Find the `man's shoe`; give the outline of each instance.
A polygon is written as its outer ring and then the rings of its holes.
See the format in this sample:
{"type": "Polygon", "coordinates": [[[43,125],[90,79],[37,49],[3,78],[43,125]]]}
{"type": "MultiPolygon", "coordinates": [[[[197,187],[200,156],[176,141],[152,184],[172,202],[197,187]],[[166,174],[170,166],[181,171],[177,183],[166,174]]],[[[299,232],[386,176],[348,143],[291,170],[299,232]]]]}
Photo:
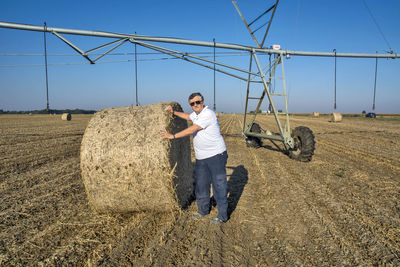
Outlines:
{"type": "Polygon", "coordinates": [[[196,212],[193,216],[192,214],[192,219],[196,220],[201,218],[207,215],[203,215],[197,212],[197,214],[196,212]]]}
{"type": "Polygon", "coordinates": [[[211,224],[221,224],[225,222],[223,221],[217,217],[216,217],[211,220],[211,224]]]}

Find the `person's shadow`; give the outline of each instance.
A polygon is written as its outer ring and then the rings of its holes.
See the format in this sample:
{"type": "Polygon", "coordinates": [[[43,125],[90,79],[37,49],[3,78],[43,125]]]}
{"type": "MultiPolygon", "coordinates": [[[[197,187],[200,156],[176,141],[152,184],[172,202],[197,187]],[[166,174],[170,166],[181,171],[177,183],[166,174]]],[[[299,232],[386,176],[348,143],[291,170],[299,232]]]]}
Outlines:
{"type": "Polygon", "coordinates": [[[227,166],[228,169],[233,169],[233,173],[230,175],[227,186],[228,192],[228,218],[232,214],[236,207],[243,192],[245,186],[248,182],[248,172],[246,168],[245,169],[243,165],[238,165],[240,166],[234,167],[227,166]]]}

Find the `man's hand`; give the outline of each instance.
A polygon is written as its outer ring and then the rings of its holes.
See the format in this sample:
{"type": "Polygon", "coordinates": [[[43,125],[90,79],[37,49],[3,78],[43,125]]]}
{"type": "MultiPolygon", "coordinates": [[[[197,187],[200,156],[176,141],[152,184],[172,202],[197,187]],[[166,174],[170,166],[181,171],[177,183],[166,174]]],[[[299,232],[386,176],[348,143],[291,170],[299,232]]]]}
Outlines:
{"type": "Polygon", "coordinates": [[[174,110],[173,109],[171,105],[167,105],[169,106],[165,107],[164,111],[169,112],[175,116],[181,118],[181,119],[190,120],[190,114],[186,113],[182,111],[178,111],[174,110]]]}
{"type": "Polygon", "coordinates": [[[169,133],[165,130],[164,130],[160,132],[161,137],[165,139],[174,139],[174,135],[169,133]]]}
{"type": "Polygon", "coordinates": [[[169,105],[163,110],[171,113],[173,113],[173,109],[171,105],[169,105]]]}

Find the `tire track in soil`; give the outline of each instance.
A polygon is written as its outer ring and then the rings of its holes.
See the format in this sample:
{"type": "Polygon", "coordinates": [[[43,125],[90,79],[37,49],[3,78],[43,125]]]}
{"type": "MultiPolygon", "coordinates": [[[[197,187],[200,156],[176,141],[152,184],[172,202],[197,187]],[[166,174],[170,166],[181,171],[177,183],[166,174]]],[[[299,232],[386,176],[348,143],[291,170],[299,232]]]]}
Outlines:
{"type": "Polygon", "coordinates": [[[32,255],[38,256],[39,250],[42,258],[58,244],[54,241],[61,237],[56,233],[51,231],[57,229],[55,222],[64,216],[69,217],[74,215],[77,211],[63,204],[74,205],[74,208],[87,205],[83,190],[83,185],[81,184],[79,167],[74,169],[72,165],[79,166],[79,159],[73,158],[66,162],[62,161],[57,164],[49,163],[41,168],[43,170],[36,170],[31,173],[27,173],[26,180],[38,180],[34,187],[16,186],[20,189],[16,192],[7,190],[3,191],[1,208],[2,212],[1,221],[1,238],[3,242],[7,242],[7,249],[10,255],[14,256],[19,264],[25,265],[30,262],[32,255]],[[47,233],[55,235],[54,237],[50,236],[44,240],[40,238],[47,233]],[[59,180],[53,177],[58,174],[62,174],[65,179],[59,180]],[[58,172],[48,172],[50,164],[52,169],[57,169],[58,172]],[[40,244],[48,243],[44,246],[40,244]],[[57,181],[54,185],[53,180],[57,181]]]}
{"type": "MultiPolygon", "coordinates": [[[[398,225],[400,225],[399,207],[400,195],[398,189],[400,185],[399,177],[394,168],[388,168],[394,172],[389,174],[386,168],[383,174],[380,169],[368,162],[363,158],[359,158],[349,153],[348,159],[337,153],[333,158],[328,147],[326,151],[332,160],[326,163],[332,171],[337,167],[335,163],[343,162],[342,165],[346,164],[348,169],[342,176],[333,178],[338,186],[330,188],[333,193],[342,205],[343,203],[343,208],[348,216],[346,222],[353,220],[357,223],[348,223],[353,239],[358,241],[361,245],[375,248],[384,247],[390,252],[385,256],[387,260],[397,259],[398,263],[400,260],[400,234],[398,231],[398,225]]],[[[365,258],[374,258],[376,263],[381,260],[385,255],[378,251],[370,251],[370,249],[365,252],[365,258]]],[[[347,151],[352,151],[346,147],[342,148],[347,151]]],[[[325,152],[324,147],[322,147],[321,152],[325,152]]]]}
{"type": "MultiPolygon", "coordinates": [[[[118,265],[135,266],[169,265],[188,266],[228,266],[349,265],[373,265],[389,263],[399,264],[400,233],[398,232],[400,191],[397,171],[365,168],[380,157],[366,160],[362,150],[360,155],[351,153],[352,149],[347,146],[343,148],[348,154],[339,153],[338,144],[319,136],[317,152],[311,163],[301,163],[291,160],[281,153],[264,148],[256,149],[247,148],[243,138],[239,138],[242,127],[238,118],[234,116],[222,116],[220,122],[228,149],[228,174],[231,180],[237,180],[230,188],[242,187],[243,191],[239,193],[230,190],[230,194],[236,194],[236,203],[231,199],[229,204],[236,204],[228,222],[220,226],[210,225],[211,216],[199,221],[192,221],[191,216],[196,210],[195,201],[188,209],[178,213],[167,213],[161,214],[143,213],[124,218],[118,216],[105,218],[90,211],[79,174],[79,157],[74,156],[60,157],[46,163],[33,164],[34,169],[28,169],[19,175],[16,168],[6,173],[11,180],[17,177],[19,183],[39,178],[40,182],[26,183],[15,203],[30,208],[23,203],[24,199],[32,199],[32,212],[22,212],[13,215],[17,228],[10,228],[10,232],[0,231],[0,256],[6,255],[3,261],[15,265],[54,265],[58,266],[70,264],[102,266],[118,265]],[[348,167],[342,178],[333,173],[341,166],[348,167]],[[65,177],[65,187],[61,184],[52,182],[51,178],[65,177]],[[46,190],[53,190],[55,185],[60,190],[56,192],[40,192],[46,190]],[[50,172],[44,171],[48,164],[53,165],[50,172]],[[64,160],[73,161],[71,166],[65,164],[64,160]],[[34,198],[36,188],[38,196],[34,198]]],[[[68,145],[49,152],[49,159],[60,151],[69,150],[68,145]]],[[[9,189],[5,183],[0,183],[0,189],[9,189]]],[[[214,207],[211,215],[217,215],[214,207]]]]}
{"type": "Polygon", "coordinates": [[[69,157],[68,159],[51,162],[47,161],[46,164],[34,166],[37,168],[32,168],[25,172],[21,173],[11,173],[10,178],[12,175],[13,180],[5,179],[1,184],[1,189],[2,200],[5,201],[9,198],[15,201],[16,196],[18,197],[26,198],[27,196],[38,197],[37,193],[50,188],[58,188],[61,186],[65,185],[65,179],[72,175],[80,174],[80,169],[76,169],[76,166],[79,166],[79,160],[74,157],[69,157]],[[59,179],[54,179],[55,176],[59,179]],[[74,171],[70,172],[72,168],[74,171]],[[31,178],[35,177],[35,179],[31,178]],[[19,193],[23,192],[23,194],[19,193]]]}
{"type": "MultiPolygon", "coordinates": [[[[282,229],[274,230],[278,228],[273,224],[268,224],[254,220],[248,220],[242,218],[263,218],[262,213],[242,214],[243,216],[232,216],[230,220],[225,226],[241,218],[231,236],[235,236],[234,232],[241,232],[241,238],[249,237],[248,242],[248,253],[235,255],[230,263],[246,263],[255,266],[255,262],[269,264],[273,263],[280,265],[284,262],[289,264],[318,263],[326,264],[325,259],[332,257],[339,253],[331,262],[351,263],[362,257],[358,251],[340,251],[347,247],[351,247],[352,243],[345,238],[348,232],[340,230],[342,226],[336,223],[341,219],[334,216],[345,209],[337,211],[334,195],[330,195],[329,201],[320,201],[325,199],[326,195],[322,194],[317,200],[310,203],[306,202],[317,193],[313,185],[310,189],[307,183],[294,186],[297,191],[311,192],[308,197],[304,198],[301,204],[294,204],[289,213],[295,214],[300,209],[308,206],[309,210],[302,218],[302,226],[318,221],[320,225],[314,226],[312,230],[334,239],[327,242],[318,236],[314,235],[316,241],[308,241],[309,247],[299,248],[296,242],[299,237],[295,237],[293,241],[282,236],[282,229]],[[268,239],[265,235],[260,239],[260,230],[264,233],[271,231],[277,233],[268,239]],[[331,213],[324,210],[324,205],[329,206],[330,202],[334,203],[331,213]],[[244,222],[248,223],[245,231],[240,227],[244,222]],[[264,256],[267,251],[272,256],[268,258],[264,256]],[[316,244],[319,248],[309,249],[316,244]],[[310,251],[316,253],[316,256],[310,255],[310,251]],[[336,247],[336,251],[332,252],[332,247],[336,247]],[[347,259],[341,260],[344,255],[347,259]],[[259,241],[254,243],[254,239],[259,241]],[[263,256],[265,260],[260,260],[263,256]]],[[[150,256],[153,266],[157,263],[166,263],[188,265],[196,265],[210,264],[223,265],[228,262],[220,258],[229,258],[225,253],[217,253],[217,257],[210,257],[206,248],[215,243],[224,243],[225,236],[217,232],[214,236],[210,236],[208,223],[206,220],[205,227],[198,227],[198,223],[194,224],[190,221],[190,215],[186,214],[172,226],[172,230],[167,235],[167,246],[154,245],[155,251],[154,256],[150,256]],[[198,236],[205,237],[204,246],[198,241],[189,241],[198,236]],[[186,238],[189,242],[182,242],[186,238]]],[[[236,144],[238,138],[226,137],[227,144],[233,143],[232,147],[237,147],[242,152],[237,154],[243,156],[244,147],[236,144]]],[[[255,153],[251,153],[254,161],[259,170],[264,169],[255,153]]],[[[246,191],[252,184],[254,191],[260,191],[262,181],[255,187],[253,183],[246,185],[246,191]]],[[[264,175],[250,170],[249,176],[262,176],[264,175]]],[[[264,203],[256,202],[254,198],[249,201],[265,208],[264,203]]],[[[243,194],[240,201],[249,200],[248,194],[243,194]]],[[[299,175],[295,169],[285,175],[299,175]]],[[[222,131],[226,134],[231,127],[225,126],[222,131]]],[[[293,203],[298,202],[299,198],[293,198],[288,202],[293,203]]],[[[240,161],[249,162],[248,157],[241,157],[240,161]]],[[[236,212],[241,212],[242,205],[238,205],[236,212]]],[[[240,246],[233,245],[234,250],[241,250],[240,246]]],[[[229,233],[230,228],[226,227],[224,233],[229,233]]],[[[289,237],[294,234],[289,231],[286,233],[289,237]]],[[[145,263],[145,259],[137,262],[145,263]]],[[[285,186],[290,189],[290,183],[285,186]]],[[[219,246],[218,251],[224,251],[219,246]]],[[[225,246],[232,249],[232,245],[225,246]]],[[[279,171],[278,176],[282,175],[279,171]]],[[[148,253],[143,255],[152,255],[148,253]]]]}
{"type": "MultiPolygon", "coordinates": [[[[400,222],[400,220],[388,215],[393,213],[387,208],[391,207],[387,200],[381,201],[382,198],[375,188],[365,186],[351,176],[348,180],[341,183],[336,181],[337,187],[331,186],[332,182],[328,180],[326,184],[321,183],[317,179],[315,187],[324,188],[327,190],[326,194],[321,194],[321,191],[314,191],[316,201],[319,206],[323,207],[329,212],[322,212],[326,215],[320,218],[324,221],[326,217],[335,222],[336,228],[340,233],[345,241],[350,240],[347,244],[351,255],[355,254],[359,257],[354,258],[355,264],[376,264],[381,260],[383,255],[379,252],[370,250],[374,247],[383,247],[393,255],[398,255],[399,250],[398,243],[390,233],[400,222]],[[329,195],[328,200],[325,195],[329,195]]],[[[310,210],[315,210],[315,205],[310,205],[310,210]]],[[[333,170],[335,164],[330,164],[333,170]]],[[[337,234],[332,236],[336,238],[337,234]]]]}
{"type": "Polygon", "coordinates": [[[2,158],[0,165],[0,183],[11,176],[16,173],[23,173],[32,169],[40,168],[41,166],[50,162],[56,162],[62,159],[66,159],[79,156],[80,143],[73,142],[75,143],[70,142],[62,145],[54,146],[56,145],[49,146],[45,148],[35,149],[29,146],[23,148],[18,151],[18,155],[12,157],[8,156],[8,158],[2,158]]]}
{"type": "Polygon", "coordinates": [[[230,220],[236,223],[239,230],[241,228],[242,236],[247,238],[246,246],[239,248],[248,251],[246,257],[241,258],[251,265],[261,264],[271,264],[271,256],[267,256],[261,244],[265,243],[264,237],[260,233],[264,227],[258,219],[261,215],[259,207],[262,205],[260,201],[268,196],[269,192],[269,186],[265,181],[265,172],[261,167],[258,159],[251,149],[247,148],[244,138],[241,137],[242,121],[236,117],[235,122],[234,132],[228,134],[226,138],[233,166],[242,166],[248,177],[245,186],[238,203],[232,215],[230,220]]]}
{"type": "MultiPolygon", "coordinates": [[[[324,259],[331,259],[330,264],[339,264],[332,261],[334,251],[340,251],[339,247],[343,244],[346,246],[345,240],[335,224],[337,220],[329,220],[330,216],[326,213],[321,217],[322,210],[321,203],[315,202],[314,190],[310,190],[309,185],[311,180],[307,185],[292,177],[299,178],[299,169],[290,169],[291,162],[287,162],[287,159],[273,155],[267,158],[270,172],[269,179],[271,183],[272,190],[271,197],[267,206],[272,207],[265,210],[265,214],[269,214],[271,227],[272,238],[276,242],[273,249],[277,260],[283,256],[286,264],[293,265],[324,265],[324,259]],[[312,232],[318,232],[321,235],[327,236],[325,231],[329,228],[330,233],[334,236],[338,236],[341,244],[337,244],[329,237],[322,242],[318,237],[313,235],[312,232]],[[286,164],[283,167],[280,161],[282,161],[286,164]],[[313,213],[308,209],[313,207],[313,213]],[[310,226],[313,230],[310,233],[310,226]]],[[[256,152],[264,158],[269,153],[260,150],[256,152]]],[[[325,194],[322,200],[328,196],[325,194]]]]}
{"type": "Polygon", "coordinates": [[[81,139],[82,139],[83,135],[82,131],[77,133],[73,133],[53,134],[47,134],[49,133],[41,134],[32,134],[34,133],[26,134],[4,134],[0,135],[1,139],[0,146],[0,148],[15,145],[23,145],[28,144],[30,145],[35,142],[41,142],[46,141],[44,142],[49,143],[49,141],[59,142],[59,139],[62,139],[74,137],[81,139]]]}
{"type": "MultiPolygon", "coordinates": [[[[215,265],[221,266],[230,265],[255,265],[256,261],[252,260],[252,251],[247,246],[252,240],[248,230],[237,217],[241,218],[241,214],[236,215],[236,210],[240,210],[240,203],[227,223],[222,225],[210,225],[210,219],[216,215],[215,207],[210,215],[200,220],[196,221],[192,220],[191,216],[196,210],[196,203],[193,202],[189,209],[176,217],[176,220],[168,221],[169,226],[157,233],[146,248],[144,253],[140,258],[133,262],[133,265],[141,266],[160,265],[206,266],[215,265]]],[[[232,153],[229,157],[228,162],[228,166],[236,166],[236,162],[241,163],[240,153],[232,153]],[[238,154],[239,158],[233,156],[238,154]]],[[[228,169],[228,175],[238,175],[235,179],[240,180],[247,179],[247,171],[233,173],[235,170],[228,169]]],[[[232,118],[221,123],[224,132],[231,129],[232,124],[237,121],[232,118]]],[[[237,138],[226,138],[227,145],[229,150],[236,146],[236,142],[237,138]]]]}
{"type": "Polygon", "coordinates": [[[379,165],[385,168],[393,169],[400,172],[400,159],[389,158],[381,155],[377,156],[369,152],[358,149],[351,147],[344,148],[342,144],[339,144],[325,140],[318,140],[318,144],[325,147],[329,150],[337,154],[337,155],[341,155],[345,154],[348,158],[353,159],[357,159],[357,162],[361,160],[365,162],[370,162],[370,164],[365,164],[371,166],[379,165]]]}
{"type": "MultiPolygon", "coordinates": [[[[271,185],[269,168],[270,162],[265,163],[260,156],[260,152],[264,151],[267,155],[261,154],[270,160],[271,156],[282,158],[283,154],[263,148],[257,149],[245,147],[243,138],[241,138],[242,146],[237,154],[242,156],[241,161],[248,163],[249,177],[249,183],[246,187],[249,193],[243,197],[249,205],[246,205],[246,211],[242,218],[245,218],[252,241],[248,246],[255,252],[251,255],[259,265],[267,265],[298,264],[302,262],[300,254],[296,253],[296,248],[287,243],[282,242],[281,229],[277,228],[275,223],[271,223],[271,217],[265,215],[270,206],[269,199],[271,199],[271,185]],[[248,157],[243,157],[245,151],[248,157]]],[[[289,213],[296,214],[296,208],[289,213]]],[[[241,125],[240,119],[237,125],[241,125]]],[[[277,216],[277,218],[282,218],[282,216],[277,216]]]]}
{"type": "Polygon", "coordinates": [[[287,233],[285,233],[285,225],[277,222],[287,220],[293,227],[292,223],[296,221],[289,217],[298,212],[297,202],[287,198],[290,195],[286,193],[291,184],[286,184],[282,179],[281,169],[276,173],[271,169],[276,167],[271,159],[275,157],[280,157],[281,153],[271,156],[271,151],[263,151],[263,148],[256,149],[252,148],[250,150],[259,169],[264,169],[268,170],[268,175],[264,175],[263,179],[268,186],[269,194],[264,197],[258,204],[262,211],[259,215],[259,225],[255,227],[257,228],[265,229],[262,233],[266,241],[263,245],[263,250],[267,250],[271,256],[273,265],[281,265],[282,263],[292,265],[303,264],[302,256],[298,251],[297,247],[289,242],[290,238],[284,235],[290,235],[291,229],[286,229],[287,233]],[[280,187],[278,192],[273,192],[274,184],[271,178],[272,177],[279,179],[278,183],[280,187]],[[275,205],[280,204],[279,208],[274,207],[278,213],[267,216],[271,206],[275,205]],[[268,158],[268,162],[266,165],[263,158],[268,158]],[[283,195],[286,199],[280,199],[283,195]],[[291,203],[295,203],[293,208],[291,203]],[[266,166],[274,166],[271,168],[266,166]]]}
{"type": "MultiPolygon", "coordinates": [[[[323,242],[318,244],[320,254],[332,257],[330,258],[335,259],[334,255],[330,255],[333,251],[337,254],[336,259],[338,262],[332,262],[332,264],[360,264],[360,261],[366,263],[372,255],[368,255],[368,250],[360,249],[356,246],[366,242],[366,238],[362,238],[353,232],[359,232],[368,233],[367,229],[360,229],[363,227],[358,227],[359,224],[365,225],[368,215],[360,211],[354,207],[354,199],[348,199],[345,194],[332,190],[331,185],[322,183],[317,179],[310,179],[307,177],[316,177],[312,169],[314,166],[310,163],[306,165],[296,162],[291,162],[284,159],[285,166],[281,166],[280,161],[277,157],[270,157],[267,165],[274,166],[269,170],[276,175],[270,177],[281,177],[277,183],[280,183],[279,187],[290,188],[290,190],[285,190],[290,194],[285,194],[285,201],[291,205],[290,210],[298,215],[303,216],[303,221],[308,221],[307,225],[309,225],[326,237],[323,242]],[[295,177],[298,179],[291,181],[287,181],[291,177],[295,177]],[[307,166],[299,171],[298,167],[303,167],[307,166]],[[332,250],[332,246],[337,248],[332,250]],[[345,252],[345,256],[340,254],[345,252]],[[348,260],[352,262],[345,262],[348,260]]],[[[303,258],[311,258],[315,262],[302,262],[306,264],[323,264],[310,254],[303,258]]],[[[387,235],[382,235],[376,238],[382,244],[388,245],[385,241],[387,235]]],[[[370,221],[367,226],[373,228],[380,225],[377,221],[376,223],[370,221]]],[[[276,210],[280,213],[272,216],[278,218],[285,209],[282,207],[276,210]]],[[[290,212],[286,215],[289,221],[296,221],[296,218],[291,218],[290,212]]],[[[298,244],[294,243],[294,247],[301,251],[298,244]]],[[[266,157],[265,151],[258,150],[266,157]]],[[[286,226],[288,233],[290,228],[286,226]]]]}
{"type": "Polygon", "coordinates": [[[192,221],[191,216],[192,212],[186,212],[175,221],[172,222],[170,227],[157,234],[149,246],[145,248],[145,253],[138,261],[134,262],[134,266],[159,266],[164,265],[191,266],[202,265],[206,266],[215,265],[222,265],[223,252],[221,254],[223,244],[220,230],[218,230],[218,226],[214,227],[210,226],[209,219],[204,219],[197,221],[192,221]],[[210,252],[210,244],[214,248],[210,252]]]}
{"type": "Polygon", "coordinates": [[[234,119],[232,116],[227,117],[229,118],[224,117],[224,119],[222,123],[221,122],[219,119],[220,125],[221,134],[222,133],[227,133],[229,129],[230,128],[232,123],[233,123],[234,119]]]}
{"type": "Polygon", "coordinates": [[[151,247],[155,247],[159,246],[167,228],[174,220],[173,211],[165,213],[157,213],[157,214],[150,212],[140,214],[140,219],[138,224],[132,225],[127,229],[122,237],[108,255],[100,260],[97,260],[100,266],[113,266],[122,265],[143,266],[152,262],[152,255],[146,251],[151,247]]]}

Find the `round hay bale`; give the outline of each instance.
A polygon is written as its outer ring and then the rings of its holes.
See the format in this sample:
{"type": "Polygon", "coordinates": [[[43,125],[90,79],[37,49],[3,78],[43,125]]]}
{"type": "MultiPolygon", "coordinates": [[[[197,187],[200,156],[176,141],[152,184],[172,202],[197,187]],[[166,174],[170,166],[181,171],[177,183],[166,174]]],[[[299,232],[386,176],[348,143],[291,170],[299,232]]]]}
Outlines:
{"type": "Polygon", "coordinates": [[[341,113],[334,112],[333,114],[332,112],[331,121],[334,122],[338,122],[342,121],[342,117],[341,113]]]}
{"type": "Polygon", "coordinates": [[[319,117],[320,113],[319,115],[319,112],[313,112],[313,117],[319,117]]]}
{"type": "Polygon", "coordinates": [[[70,121],[71,119],[71,114],[69,113],[63,113],[61,117],[62,120],[65,120],[70,121]]]}
{"type": "Polygon", "coordinates": [[[163,110],[168,105],[172,105],[174,110],[182,111],[181,107],[177,102],[171,103],[161,103],[145,106],[135,106],[105,109],[95,113],[89,122],[83,137],[81,147],[81,168],[83,181],[90,205],[99,212],[110,212],[155,211],[164,211],[188,205],[193,195],[194,187],[193,168],[191,158],[191,152],[190,137],[168,140],[161,137],[160,132],[165,129],[171,133],[175,133],[187,128],[187,121],[174,116],[163,110]]]}

